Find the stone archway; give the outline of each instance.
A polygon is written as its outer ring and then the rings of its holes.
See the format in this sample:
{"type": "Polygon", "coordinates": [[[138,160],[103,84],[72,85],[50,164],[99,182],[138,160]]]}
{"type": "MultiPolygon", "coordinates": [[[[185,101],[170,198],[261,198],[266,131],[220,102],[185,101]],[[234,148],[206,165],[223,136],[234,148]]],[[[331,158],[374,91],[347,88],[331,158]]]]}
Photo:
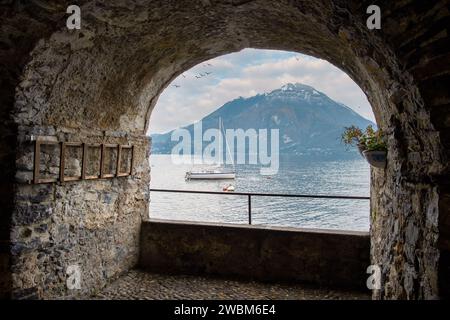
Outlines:
{"type": "Polygon", "coordinates": [[[148,142],[145,136],[149,117],[160,92],[181,72],[204,60],[248,47],[297,51],[328,60],[349,74],[368,96],[378,123],[389,136],[388,168],[383,172],[372,172],[372,261],[382,266],[383,290],[374,294],[375,298],[432,298],[445,294],[449,263],[449,203],[448,174],[449,113],[448,109],[449,55],[447,24],[449,13],[447,0],[426,4],[416,0],[406,0],[393,4],[387,0],[382,6],[383,28],[379,31],[369,31],[365,25],[367,4],[356,1],[284,1],[274,2],[262,0],[184,1],[80,1],[82,12],[82,30],[70,31],[65,28],[67,1],[2,4],[1,66],[2,82],[1,117],[7,125],[2,130],[2,206],[7,209],[2,214],[3,264],[9,276],[4,282],[15,297],[48,297],[65,295],[64,267],[77,262],[87,272],[82,293],[88,293],[133,265],[137,258],[140,220],[146,215],[149,181],[148,142]],[[31,173],[29,165],[33,150],[27,138],[32,135],[48,136],[64,141],[132,143],[138,147],[134,177],[129,179],[34,186],[25,183],[31,173]]]}

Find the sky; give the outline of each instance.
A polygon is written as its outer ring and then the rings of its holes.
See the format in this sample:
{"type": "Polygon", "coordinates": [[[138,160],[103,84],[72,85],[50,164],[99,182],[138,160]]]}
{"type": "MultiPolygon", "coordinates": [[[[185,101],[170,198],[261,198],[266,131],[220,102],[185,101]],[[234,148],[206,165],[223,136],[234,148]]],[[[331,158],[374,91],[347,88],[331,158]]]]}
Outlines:
{"type": "Polygon", "coordinates": [[[245,98],[275,90],[288,83],[300,83],[309,85],[324,93],[334,100],[346,105],[364,117],[375,122],[374,116],[370,105],[364,93],[348,75],[327,61],[293,52],[253,49],[245,49],[239,52],[225,55],[204,62],[188,70],[176,78],[161,94],[150,118],[149,134],[162,133],[196,122],[220,107],[227,102],[239,97],[245,98]]]}

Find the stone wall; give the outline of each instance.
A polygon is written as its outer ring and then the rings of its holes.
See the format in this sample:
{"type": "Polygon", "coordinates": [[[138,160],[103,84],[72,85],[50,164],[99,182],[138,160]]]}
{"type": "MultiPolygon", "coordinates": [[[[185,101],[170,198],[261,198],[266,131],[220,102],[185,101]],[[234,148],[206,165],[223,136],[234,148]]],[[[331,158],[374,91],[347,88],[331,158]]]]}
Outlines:
{"type": "Polygon", "coordinates": [[[389,162],[386,170],[372,170],[372,260],[383,267],[383,290],[375,294],[374,298],[391,297],[407,299],[448,297],[450,283],[449,260],[450,203],[448,201],[448,183],[450,179],[449,153],[450,139],[449,77],[450,67],[450,42],[449,35],[450,1],[389,1],[382,6],[383,14],[382,36],[393,49],[398,60],[398,66],[411,84],[406,92],[403,88],[398,94],[392,95],[391,99],[396,105],[386,127],[389,138],[389,162]],[[417,89],[413,89],[412,82],[417,83],[417,89]],[[418,139],[419,135],[425,136],[429,139],[418,139]]]}
{"type": "Polygon", "coordinates": [[[99,133],[34,127],[21,130],[17,167],[16,182],[15,209],[12,217],[11,242],[13,278],[13,298],[58,298],[89,295],[108,282],[137,264],[139,249],[139,236],[141,221],[147,215],[149,197],[148,138],[117,132],[107,132],[99,133]],[[39,136],[49,141],[53,140],[71,142],[133,144],[135,147],[133,176],[125,177],[34,185],[26,183],[32,178],[33,160],[33,143],[26,138],[32,135],[39,136]],[[79,266],[81,273],[81,290],[69,290],[66,283],[68,276],[66,272],[69,265],[79,266]]]}
{"type": "Polygon", "coordinates": [[[344,286],[367,290],[366,283],[367,275],[366,270],[370,263],[369,253],[370,241],[368,233],[360,232],[347,232],[284,228],[197,223],[151,219],[143,223],[141,231],[141,252],[138,267],[161,273],[215,275],[265,281],[307,282],[321,285],[344,286]]]}

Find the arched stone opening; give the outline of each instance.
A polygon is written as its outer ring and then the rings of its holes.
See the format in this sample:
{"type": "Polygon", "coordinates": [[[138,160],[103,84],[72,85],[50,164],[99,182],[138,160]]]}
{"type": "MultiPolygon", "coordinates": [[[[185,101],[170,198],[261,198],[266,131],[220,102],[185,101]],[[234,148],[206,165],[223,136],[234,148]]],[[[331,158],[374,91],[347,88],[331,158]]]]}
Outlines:
{"type": "Polygon", "coordinates": [[[67,265],[79,263],[86,274],[83,293],[88,293],[133,265],[137,258],[140,220],[146,215],[150,177],[148,163],[148,143],[145,137],[149,116],[159,94],[176,75],[202,61],[248,47],[295,51],[326,59],[349,74],[368,96],[379,125],[390,138],[387,170],[372,172],[372,261],[382,266],[384,288],[374,297],[397,298],[431,298],[443,293],[448,264],[448,189],[445,185],[448,135],[448,95],[443,84],[448,83],[448,68],[439,68],[448,56],[447,35],[443,23],[449,16],[447,0],[425,5],[413,0],[394,5],[386,1],[382,8],[385,23],[382,31],[369,31],[365,25],[367,4],[356,1],[217,1],[103,1],[82,1],[82,30],[70,32],[64,28],[66,2],[57,2],[5,5],[1,53],[4,58],[1,67],[4,94],[2,98],[2,119],[8,120],[2,137],[3,177],[2,189],[8,190],[8,209],[1,217],[8,227],[3,230],[2,237],[11,249],[2,256],[9,258],[10,278],[6,281],[17,297],[33,295],[47,297],[67,294],[64,275],[67,265]],[[128,179],[35,186],[25,184],[30,174],[31,146],[27,136],[50,136],[61,141],[132,143],[137,146],[135,175],[128,179]]]}

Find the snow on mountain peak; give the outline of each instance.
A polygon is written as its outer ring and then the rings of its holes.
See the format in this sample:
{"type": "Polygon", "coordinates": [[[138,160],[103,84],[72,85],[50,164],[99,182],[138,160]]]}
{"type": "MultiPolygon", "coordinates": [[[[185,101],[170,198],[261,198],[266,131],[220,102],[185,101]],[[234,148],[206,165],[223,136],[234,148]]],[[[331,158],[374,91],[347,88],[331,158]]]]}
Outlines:
{"type": "Polygon", "coordinates": [[[282,96],[294,98],[298,98],[303,99],[310,102],[311,97],[315,97],[316,99],[324,95],[310,86],[299,83],[287,83],[280,88],[272,91],[266,95],[269,96],[275,97],[282,96]]]}

